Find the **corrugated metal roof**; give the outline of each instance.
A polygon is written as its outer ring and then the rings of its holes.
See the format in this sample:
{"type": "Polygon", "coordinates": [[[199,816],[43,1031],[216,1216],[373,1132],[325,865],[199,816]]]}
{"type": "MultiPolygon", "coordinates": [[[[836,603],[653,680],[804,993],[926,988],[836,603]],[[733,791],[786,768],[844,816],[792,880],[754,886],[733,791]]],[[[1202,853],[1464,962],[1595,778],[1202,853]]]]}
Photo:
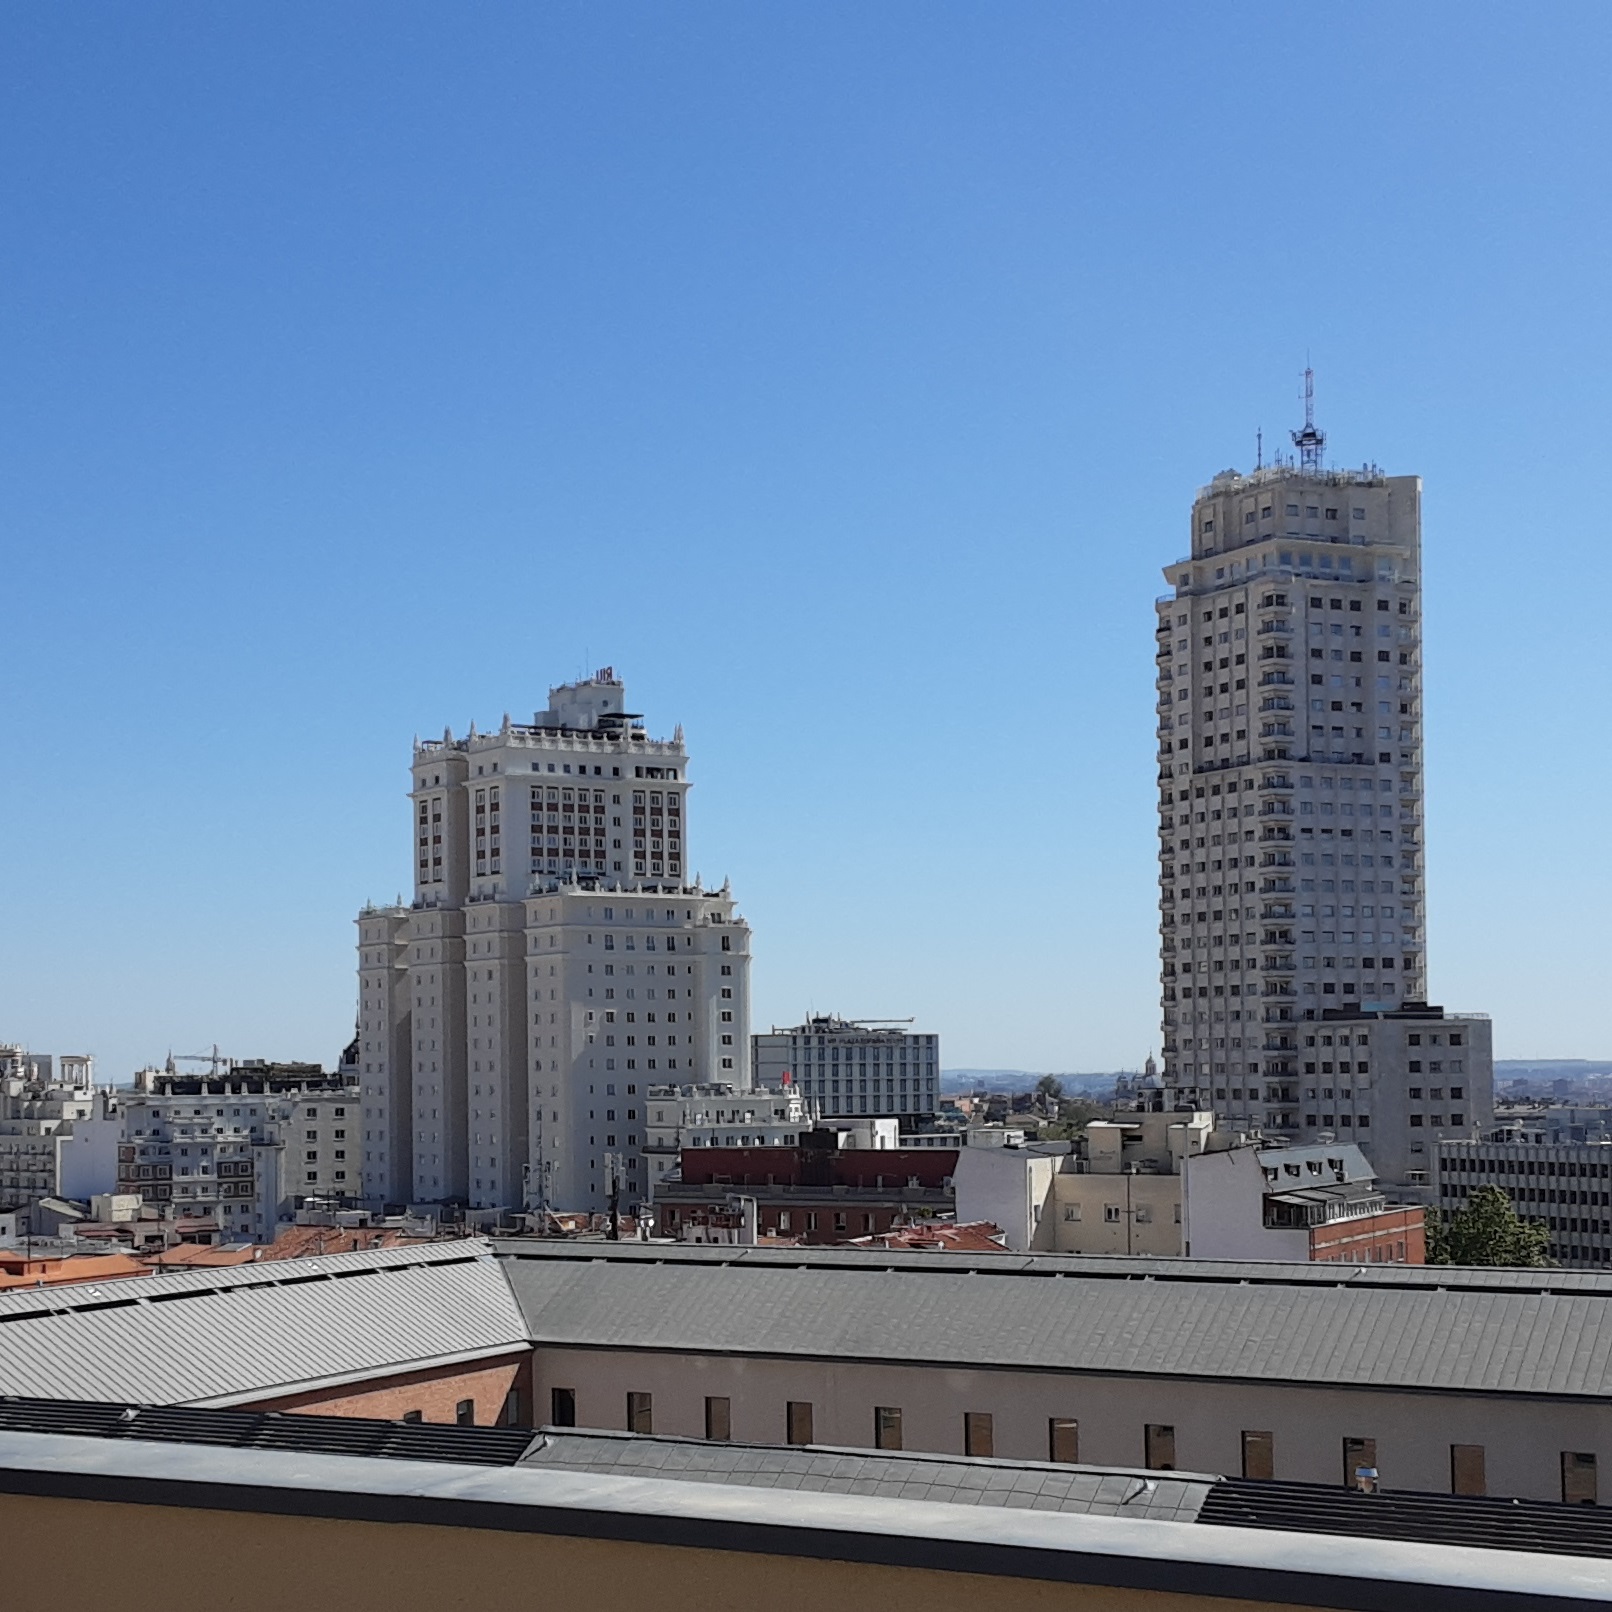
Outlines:
{"type": "Polygon", "coordinates": [[[486,1243],[469,1241],[323,1257],[10,1293],[0,1297],[0,1394],[156,1404],[221,1404],[450,1360],[481,1357],[526,1344],[526,1324],[486,1243]]]}
{"type": "Polygon", "coordinates": [[[1306,1266],[1297,1280],[1241,1280],[1193,1272],[1179,1278],[1131,1261],[1103,1272],[1058,1271],[1058,1260],[969,1260],[950,1255],[862,1256],[868,1263],[802,1258],[692,1260],[663,1249],[661,1260],[503,1245],[504,1263],[537,1343],[650,1348],[673,1351],[818,1356],[1106,1373],[1294,1381],[1339,1385],[1612,1397],[1612,1281],[1579,1291],[1540,1291],[1542,1276],[1555,1287],[1563,1272],[1530,1272],[1531,1284],[1359,1282],[1335,1268],[1329,1282],[1306,1266]]]}
{"type": "Polygon", "coordinates": [[[230,1404],[437,1363],[481,1358],[530,1343],[911,1361],[1042,1370],[1288,1381],[1392,1388],[1612,1397],[1612,1279],[1587,1273],[1232,1264],[866,1251],[510,1243],[456,1242],[0,1293],[0,1394],[158,1404],[230,1404]]]}
{"type": "Polygon", "coordinates": [[[978,1458],[961,1458],[828,1447],[758,1445],[546,1428],[517,1464],[599,1474],[769,1488],[784,1491],[864,1495],[879,1498],[1194,1522],[1209,1488],[1221,1480],[1211,1475],[1153,1472],[978,1458]]]}
{"type": "Polygon", "coordinates": [[[575,1259],[609,1259],[657,1264],[758,1265],[775,1267],[971,1271],[993,1275],[1086,1275],[1114,1281],[1136,1281],[1296,1285],[1404,1290],[1449,1289],[1599,1293],[1612,1298],[1612,1274],[1555,1269],[1351,1264],[1319,1262],[1217,1261],[1162,1257],[994,1253],[948,1253],[942,1263],[932,1251],[869,1248],[847,1245],[816,1247],[542,1241],[530,1239],[492,1239],[495,1250],[502,1255],[575,1259]]]}

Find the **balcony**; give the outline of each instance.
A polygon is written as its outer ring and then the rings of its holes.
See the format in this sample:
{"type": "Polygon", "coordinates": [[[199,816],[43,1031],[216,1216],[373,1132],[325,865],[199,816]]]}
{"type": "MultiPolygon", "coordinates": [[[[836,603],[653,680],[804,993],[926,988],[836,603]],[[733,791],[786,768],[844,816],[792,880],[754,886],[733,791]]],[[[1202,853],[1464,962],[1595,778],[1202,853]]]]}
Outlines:
{"type": "Polygon", "coordinates": [[[1295,678],[1289,673],[1275,670],[1264,673],[1259,680],[1259,686],[1263,687],[1278,686],[1294,686],[1295,678]]]}
{"type": "Polygon", "coordinates": [[[1261,623],[1257,630],[1256,636],[1265,636],[1272,635],[1291,636],[1294,631],[1293,623],[1286,621],[1267,621],[1261,623]]]}
{"type": "Polygon", "coordinates": [[[1284,919],[1290,920],[1297,916],[1292,904],[1273,904],[1262,907],[1261,919],[1265,921],[1284,919]]]}

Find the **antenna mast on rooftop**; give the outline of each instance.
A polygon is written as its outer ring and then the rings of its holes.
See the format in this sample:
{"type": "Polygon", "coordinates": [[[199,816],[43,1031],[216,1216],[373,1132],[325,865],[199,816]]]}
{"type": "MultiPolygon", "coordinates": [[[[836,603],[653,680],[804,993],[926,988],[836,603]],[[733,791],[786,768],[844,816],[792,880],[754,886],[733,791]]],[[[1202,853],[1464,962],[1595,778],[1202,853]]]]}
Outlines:
{"type": "Polygon", "coordinates": [[[1301,469],[1312,472],[1319,472],[1322,467],[1322,457],[1326,438],[1324,433],[1317,429],[1314,422],[1314,401],[1313,370],[1308,364],[1304,373],[1304,392],[1305,422],[1303,430],[1290,433],[1292,440],[1299,452],[1301,469]]]}

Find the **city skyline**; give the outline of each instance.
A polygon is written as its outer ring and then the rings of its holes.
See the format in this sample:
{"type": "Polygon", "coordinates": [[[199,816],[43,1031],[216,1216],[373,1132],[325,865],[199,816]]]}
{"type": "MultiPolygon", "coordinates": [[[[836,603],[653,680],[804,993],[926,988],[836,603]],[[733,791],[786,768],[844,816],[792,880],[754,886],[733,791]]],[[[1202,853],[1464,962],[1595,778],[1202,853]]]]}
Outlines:
{"type": "Polygon", "coordinates": [[[352,911],[404,889],[406,740],[539,708],[549,686],[614,662],[639,708],[685,724],[694,761],[692,871],[733,887],[754,930],[753,1023],[796,1024],[805,1012],[913,1016],[958,1067],[1135,1068],[1158,1042],[1152,604],[1197,488],[1302,422],[1297,376],[1312,355],[1332,462],[1424,478],[1428,995],[1493,1014],[1497,1057],[1599,1057],[1607,873],[1594,856],[1605,770],[1587,736],[1607,685],[1596,591],[1602,513],[1581,493],[1612,411],[1604,392],[1606,220],[1580,202],[1611,147],[1595,79],[1612,20],[1572,7],[1575,52],[1501,15],[1463,29],[1369,5],[1344,27],[1255,7],[1149,22],[1031,5],[1006,23],[957,6],[763,15],[720,6],[530,16],[494,8],[461,27],[416,6],[393,33],[295,5],[271,18],[107,10],[95,31],[48,12],[9,19],[1,176],[16,229],[0,506],[12,613],[0,719],[18,764],[5,810],[14,918],[0,944],[0,1037],[96,1055],[103,1079],[217,1042],[238,1055],[333,1060],[353,1033],[352,911]],[[1393,24],[1394,54],[1341,66],[1348,116],[1313,118],[1315,61],[1393,24]],[[1202,96],[1231,24],[1262,87],[1258,106],[1202,96]],[[1290,173],[1275,132],[1299,130],[1312,168],[1290,173]]]}

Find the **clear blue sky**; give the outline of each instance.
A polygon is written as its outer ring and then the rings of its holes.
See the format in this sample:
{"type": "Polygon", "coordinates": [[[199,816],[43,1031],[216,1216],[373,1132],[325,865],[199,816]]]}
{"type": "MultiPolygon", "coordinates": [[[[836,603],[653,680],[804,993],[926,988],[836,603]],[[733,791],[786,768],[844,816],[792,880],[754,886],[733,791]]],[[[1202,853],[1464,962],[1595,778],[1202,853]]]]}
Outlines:
{"type": "Polygon", "coordinates": [[[1603,1055],[1608,942],[1607,567],[1612,7],[840,3],[82,3],[8,6],[0,18],[0,507],[5,879],[0,1037],[98,1054],[109,1077],[173,1049],[332,1059],[352,1031],[354,911],[407,887],[410,737],[539,709],[549,684],[613,662],[654,732],[684,722],[693,756],[692,860],[709,881],[729,874],[755,929],[757,1022],[792,1022],[807,1009],[915,1017],[942,1034],[946,1063],[1076,1070],[1135,1065],[1157,1042],[1151,605],[1199,484],[1291,426],[1306,352],[1336,459],[1425,476],[1431,982],[1435,1000],[1493,1012],[1502,1056],[1603,1055]]]}

